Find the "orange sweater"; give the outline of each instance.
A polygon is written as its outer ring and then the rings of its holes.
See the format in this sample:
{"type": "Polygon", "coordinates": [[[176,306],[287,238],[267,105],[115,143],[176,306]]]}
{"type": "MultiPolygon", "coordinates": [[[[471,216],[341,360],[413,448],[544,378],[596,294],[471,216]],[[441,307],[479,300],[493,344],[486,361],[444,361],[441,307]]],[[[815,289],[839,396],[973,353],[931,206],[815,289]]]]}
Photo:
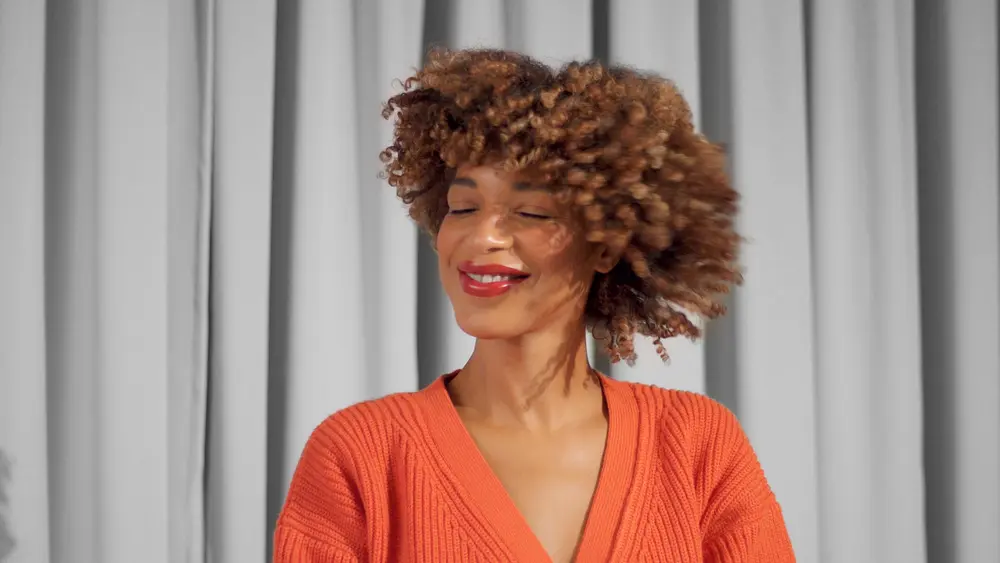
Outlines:
{"type": "MultiPolygon", "coordinates": [[[[443,376],[423,391],[394,395],[349,407],[324,420],[307,441],[275,530],[275,563],[389,561],[412,562],[543,562],[549,559],[467,433],[449,397],[443,376]]],[[[724,406],[700,395],[602,378],[609,422],[604,461],[577,555],[580,562],[628,562],[783,563],[795,561],[778,503],[738,422],[724,406]]]]}

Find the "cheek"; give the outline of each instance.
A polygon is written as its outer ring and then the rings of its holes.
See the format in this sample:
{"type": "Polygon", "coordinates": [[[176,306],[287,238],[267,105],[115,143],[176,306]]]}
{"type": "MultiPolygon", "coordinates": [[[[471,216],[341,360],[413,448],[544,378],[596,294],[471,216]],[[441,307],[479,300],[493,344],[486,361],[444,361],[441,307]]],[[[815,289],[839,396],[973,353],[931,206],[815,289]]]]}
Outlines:
{"type": "Polygon", "coordinates": [[[538,230],[522,240],[522,258],[547,275],[552,281],[564,283],[588,277],[587,272],[593,269],[589,263],[588,247],[580,234],[565,226],[557,226],[550,229],[538,230]]]}
{"type": "Polygon", "coordinates": [[[437,253],[439,262],[442,266],[448,263],[457,245],[460,238],[459,233],[445,221],[439,229],[434,239],[434,247],[437,253]]]}

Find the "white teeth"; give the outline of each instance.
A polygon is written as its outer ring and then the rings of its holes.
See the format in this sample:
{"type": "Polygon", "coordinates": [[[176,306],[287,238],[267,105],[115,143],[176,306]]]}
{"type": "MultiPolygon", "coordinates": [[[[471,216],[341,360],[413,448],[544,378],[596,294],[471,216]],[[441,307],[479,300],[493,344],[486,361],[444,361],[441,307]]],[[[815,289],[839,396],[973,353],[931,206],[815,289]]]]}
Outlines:
{"type": "Polygon", "coordinates": [[[512,276],[496,275],[484,275],[469,273],[466,274],[474,280],[481,283],[494,283],[504,281],[508,281],[512,279],[512,276]]]}

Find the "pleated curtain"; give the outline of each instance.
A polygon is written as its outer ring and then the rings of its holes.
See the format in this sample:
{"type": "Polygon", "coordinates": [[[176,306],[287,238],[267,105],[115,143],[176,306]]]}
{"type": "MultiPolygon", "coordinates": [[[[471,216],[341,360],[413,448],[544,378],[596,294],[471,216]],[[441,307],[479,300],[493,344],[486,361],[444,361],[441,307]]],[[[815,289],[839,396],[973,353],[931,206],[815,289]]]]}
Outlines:
{"type": "Polygon", "coordinates": [[[473,341],[458,329],[437,279],[435,255],[377,172],[392,126],[380,118],[381,103],[411,74],[430,45],[503,47],[523,51],[553,65],[587,57],[652,70],[674,79],[690,101],[700,128],[729,149],[732,179],[741,193],[746,283],[729,298],[730,315],[709,325],[703,342],[670,341],[671,364],[663,365],[644,340],[636,366],[610,365],[595,350],[592,361],[616,378],[708,393],[734,410],[748,432],[783,509],[799,561],[830,563],[1000,563],[1000,124],[998,120],[998,12],[993,2],[726,0],[0,0],[0,559],[20,563],[238,563],[269,560],[270,535],[297,457],[310,431],[327,415],[356,401],[419,388],[466,361],[473,341]]]}

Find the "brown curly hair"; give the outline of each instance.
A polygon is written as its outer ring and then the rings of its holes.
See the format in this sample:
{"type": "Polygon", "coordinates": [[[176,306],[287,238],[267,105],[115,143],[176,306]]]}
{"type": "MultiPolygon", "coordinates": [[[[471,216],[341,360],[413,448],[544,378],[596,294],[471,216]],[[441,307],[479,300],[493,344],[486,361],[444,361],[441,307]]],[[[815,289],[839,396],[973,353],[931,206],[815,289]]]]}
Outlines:
{"type": "Polygon", "coordinates": [[[609,273],[596,275],[586,303],[585,320],[596,338],[603,342],[612,362],[635,360],[633,337],[636,332],[653,338],[660,357],[668,359],[661,340],[682,334],[695,340],[701,332],[691,315],[713,318],[726,312],[720,298],[742,279],[736,256],[742,238],[733,230],[738,196],[728,180],[723,150],[695,131],[689,106],[671,81],[622,66],[606,66],[597,61],[573,62],[557,70],[519,53],[488,49],[462,50],[432,49],[425,66],[404,82],[403,92],[390,98],[382,110],[383,118],[396,120],[393,142],[381,155],[386,177],[420,226],[435,236],[448,210],[446,195],[450,181],[459,165],[497,164],[525,175],[528,180],[551,186],[561,201],[574,204],[588,241],[605,244],[622,259],[609,273]]]}

